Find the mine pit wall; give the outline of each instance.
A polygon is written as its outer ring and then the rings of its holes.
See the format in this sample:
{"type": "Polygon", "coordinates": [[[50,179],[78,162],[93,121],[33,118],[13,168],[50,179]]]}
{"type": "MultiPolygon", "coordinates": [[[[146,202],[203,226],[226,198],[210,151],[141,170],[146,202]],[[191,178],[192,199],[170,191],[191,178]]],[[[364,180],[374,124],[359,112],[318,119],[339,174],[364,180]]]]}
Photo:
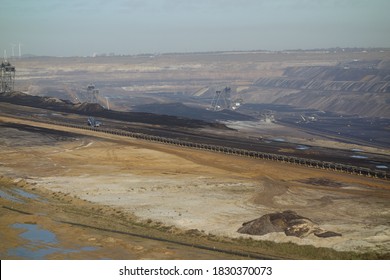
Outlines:
{"type": "Polygon", "coordinates": [[[309,90],[332,91],[355,92],[361,92],[384,93],[388,93],[390,90],[390,82],[386,81],[371,82],[351,81],[340,81],[318,80],[311,80],[284,78],[261,78],[255,82],[255,86],[274,88],[284,88],[288,89],[309,90]]]}
{"type": "Polygon", "coordinates": [[[275,161],[283,163],[292,164],[313,168],[330,170],[332,171],[377,178],[386,180],[390,179],[388,172],[384,171],[379,171],[361,167],[331,162],[322,161],[276,154],[260,152],[217,145],[197,143],[196,142],[186,141],[140,133],[120,130],[103,128],[99,127],[99,128],[57,121],[46,121],[45,123],[80,129],[87,130],[128,137],[170,145],[209,151],[231,155],[248,157],[256,159],[269,160],[275,161]]]}
{"type": "Polygon", "coordinates": [[[264,77],[260,78],[254,82],[254,87],[258,89],[277,90],[287,91],[271,103],[277,104],[286,104],[294,106],[347,114],[357,114],[362,116],[377,117],[390,117],[389,108],[388,95],[390,92],[390,68],[387,67],[383,69],[380,66],[382,60],[374,61],[343,63],[337,66],[317,66],[287,67],[281,77],[264,77]],[[290,90],[297,90],[297,93],[289,94],[290,90]]]}

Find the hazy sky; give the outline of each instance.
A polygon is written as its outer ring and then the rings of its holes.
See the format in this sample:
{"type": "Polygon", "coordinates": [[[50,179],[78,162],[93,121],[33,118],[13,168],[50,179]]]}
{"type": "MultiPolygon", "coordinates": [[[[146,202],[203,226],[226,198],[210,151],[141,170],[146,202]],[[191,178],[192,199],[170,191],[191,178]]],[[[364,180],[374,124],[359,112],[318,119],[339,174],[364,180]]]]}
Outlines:
{"type": "MultiPolygon", "coordinates": [[[[71,56],[83,56],[98,53],[134,54],[145,53],[182,52],[230,50],[262,50],[304,49],[334,47],[390,47],[390,0],[384,0],[0,0],[0,46],[1,54],[6,48],[8,56],[12,54],[11,43],[22,43],[22,53],[30,53],[40,55],[71,56]]],[[[13,52],[18,53],[17,46],[13,52]]]]}

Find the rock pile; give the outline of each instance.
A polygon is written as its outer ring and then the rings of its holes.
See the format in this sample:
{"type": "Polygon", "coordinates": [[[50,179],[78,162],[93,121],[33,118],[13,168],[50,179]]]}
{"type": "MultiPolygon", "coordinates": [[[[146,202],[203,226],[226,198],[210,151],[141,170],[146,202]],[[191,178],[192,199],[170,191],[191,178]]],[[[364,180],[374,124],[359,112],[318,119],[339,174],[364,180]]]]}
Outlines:
{"type": "Polygon", "coordinates": [[[257,219],[244,223],[241,228],[237,229],[239,233],[253,235],[263,235],[274,232],[284,232],[288,236],[294,236],[298,237],[303,238],[311,234],[313,234],[318,237],[325,238],[337,236],[341,236],[341,234],[334,232],[321,229],[318,224],[317,224],[308,218],[299,215],[293,211],[288,210],[281,213],[279,212],[267,214],[257,219]]]}

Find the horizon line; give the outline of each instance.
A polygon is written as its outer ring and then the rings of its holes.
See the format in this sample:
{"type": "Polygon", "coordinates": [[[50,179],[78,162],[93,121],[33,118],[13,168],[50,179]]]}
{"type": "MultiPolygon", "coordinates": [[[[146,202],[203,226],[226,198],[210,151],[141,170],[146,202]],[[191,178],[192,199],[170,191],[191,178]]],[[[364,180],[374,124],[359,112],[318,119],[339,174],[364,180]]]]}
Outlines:
{"type": "Polygon", "coordinates": [[[207,51],[169,52],[138,53],[136,54],[118,54],[114,52],[100,53],[95,52],[91,55],[66,55],[62,56],[58,55],[40,55],[25,53],[21,57],[17,56],[12,56],[7,58],[14,58],[18,59],[23,58],[45,57],[50,58],[90,58],[113,57],[120,57],[143,56],[149,56],[172,55],[186,55],[190,54],[194,55],[203,54],[225,54],[260,53],[277,53],[306,52],[323,52],[327,53],[334,52],[358,52],[370,50],[379,51],[390,51],[390,47],[331,47],[327,48],[314,48],[304,49],[300,48],[296,49],[270,50],[229,50],[207,51]]]}

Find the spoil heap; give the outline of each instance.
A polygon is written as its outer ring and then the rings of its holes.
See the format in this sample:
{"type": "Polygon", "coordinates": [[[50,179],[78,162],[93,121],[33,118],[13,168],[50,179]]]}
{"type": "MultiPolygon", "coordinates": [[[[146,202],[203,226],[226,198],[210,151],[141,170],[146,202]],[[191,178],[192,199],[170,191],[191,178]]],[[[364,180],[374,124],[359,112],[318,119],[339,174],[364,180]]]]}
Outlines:
{"type": "Polygon", "coordinates": [[[294,236],[302,238],[307,236],[313,233],[315,236],[323,238],[338,236],[341,236],[341,234],[334,232],[324,230],[319,227],[320,226],[308,218],[299,215],[293,211],[288,210],[281,213],[279,212],[267,214],[257,219],[244,223],[238,231],[240,233],[252,235],[263,235],[274,232],[284,232],[288,236],[294,236]]]}

